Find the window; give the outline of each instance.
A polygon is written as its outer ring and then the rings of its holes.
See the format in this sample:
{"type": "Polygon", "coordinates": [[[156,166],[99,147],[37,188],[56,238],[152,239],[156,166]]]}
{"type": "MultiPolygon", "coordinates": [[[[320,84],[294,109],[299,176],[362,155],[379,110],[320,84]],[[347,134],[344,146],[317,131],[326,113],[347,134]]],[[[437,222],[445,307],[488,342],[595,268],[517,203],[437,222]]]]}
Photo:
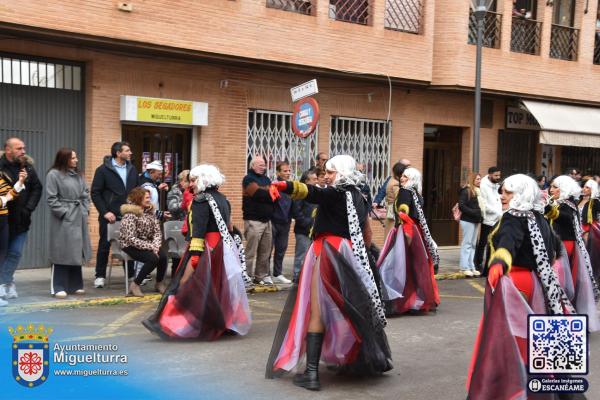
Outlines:
{"type": "Polygon", "coordinates": [[[593,60],[594,64],[599,65],[600,63],[600,2],[599,0],[598,5],[597,14],[595,28],[595,37],[594,56],[593,60]]]}
{"type": "Polygon", "coordinates": [[[369,0],[329,0],[329,14],[330,18],[341,21],[350,22],[366,25],[369,23],[370,11],[370,7],[369,0]]]}
{"type": "Polygon", "coordinates": [[[8,57],[0,57],[0,83],[42,87],[49,88],[64,89],[81,91],[81,66],[76,66],[59,64],[29,60],[25,60],[8,57]]]}
{"type": "Polygon", "coordinates": [[[302,14],[311,15],[313,7],[311,0],[266,0],[266,5],[268,8],[272,8],[299,13],[302,14]]]}
{"type": "Polygon", "coordinates": [[[386,0],[386,5],[384,25],[386,29],[396,30],[418,34],[421,30],[421,25],[423,14],[423,0],[386,0]]]}
{"type": "MultiPolygon", "coordinates": [[[[488,12],[485,14],[483,22],[483,46],[491,48],[500,48],[502,18],[502,14],[496,12],[496,0],[491,5],[488,12]]],[[[475,17],[471,9],[469,17],[468,44],[477,44],[477,23],[475,17]]]]}
{"type": "Polygon", "coordinates": [[[247,158],[248,164],[254,155],[260,155],[264,157],[267,164],[267,176],[274,179],[276,163],[280,161],[288,161],[290,165],[293,179],[299,179],[302,173],[311,167],[311,161],[315,159],[317,152],[317,132],[305,139],[297,137],[292,131],[291,122],[292,113],[258,110],[248,110],[247,147],[247,158]]]}
{"type": "Polygon", "coordinates": [[[354,157],[357,163],[363,163],[365,167],[366,182],[369,186],[373,196],[389,175],[390,169],[390,149],[391,121],[336,117],[332,117],[331,121],[329,149],[330,157],[337,155],[345,154],[354,157]]]}
{"type": "Polygon", "coordinates": [[[573,61],[577,60],[578,40],[579,30],[574,28],[575,0],[554,0],[553,21],[551,29],[550,57],[564,60],[573,61]]]}
{"type": "Polygon", "coordinates": [[[511,51],[516,52],[535,55],[539,55],[540,51],[541,33],[541,22],[536,20],[536,0],[517,0],[513,2],[511,40],[511,51]]]}

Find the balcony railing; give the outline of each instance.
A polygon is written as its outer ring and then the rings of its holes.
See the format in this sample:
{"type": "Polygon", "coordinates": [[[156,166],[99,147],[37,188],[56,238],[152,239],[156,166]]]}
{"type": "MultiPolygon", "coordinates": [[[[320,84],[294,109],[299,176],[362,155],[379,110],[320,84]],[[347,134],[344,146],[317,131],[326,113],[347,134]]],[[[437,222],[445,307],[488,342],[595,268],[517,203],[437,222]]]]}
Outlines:
{"type": "Polygon", "coordinates": [[[386,0],[386,4],[384,24],[386,29],[408,32],[418,34],[420,33],[423,14],[423,4],[424,0],[386,0]]]}
{"type": "Polygon", "coordinates": [[[511,51],[521,53],[536,55],[540,55],[541,29],[541,22],[534,20],[521,17],[512,17],[511,44],[511,51]]]}
{"type": "Polygon", "coordinates": [[[551,28],[550,57],[563,60],[576,61],[577,59],[578,42],[579,30],[575,28],[558,25],[553,24],[551,28]]]}
{"type": "Polygon", "coordinates": [[[600,33],[596,31],[595,40],[594,54],[593,63],[599,65],[600,65],[600,33]]]}
{"type": "Polygon", "coordinates": [[[273,8],[288,11],[294,12],[307,15],[311,15],[313,6],[311,0],[267,0],[265,5],[269,8],[273,8]]]}
{"type": "MultiPolygon", "coordinates": [[[[502,14],[494,12],[487,12],[484,17],[483,47],[500,48],[502,14]]],[[[476,18],[471,11],[469,18],[468,44],[477,44],[477,25],[476,18]]]]}
{"type": "Polygon", "coordinates": [[[359,24],[368,25],[370,14],[370,4],[369,0],[329,0],[329,17],[336,20],[355,23],[359,24]]]}

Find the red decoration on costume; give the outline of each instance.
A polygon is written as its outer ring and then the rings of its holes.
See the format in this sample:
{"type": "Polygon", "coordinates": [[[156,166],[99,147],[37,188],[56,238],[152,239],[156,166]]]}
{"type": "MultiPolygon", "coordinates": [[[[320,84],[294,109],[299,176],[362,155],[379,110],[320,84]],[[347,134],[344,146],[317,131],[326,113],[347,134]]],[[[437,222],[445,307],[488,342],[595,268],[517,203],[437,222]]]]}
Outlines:
{"type": "Polygon", "coordinates": [[[269,187],[269,193],[272,200],[275,201],[281,196],[279,192],[278,187],[274,185],[276,184],[271,184],[269,187]]]}

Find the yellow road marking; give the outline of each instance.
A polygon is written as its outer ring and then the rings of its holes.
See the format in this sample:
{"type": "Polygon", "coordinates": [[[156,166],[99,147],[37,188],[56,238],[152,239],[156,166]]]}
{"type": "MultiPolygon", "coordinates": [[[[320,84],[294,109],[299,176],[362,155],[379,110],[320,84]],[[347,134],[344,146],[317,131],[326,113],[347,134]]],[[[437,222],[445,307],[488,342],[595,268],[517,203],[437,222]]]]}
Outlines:
{"type": "Polygon", "coordinates": [[[473,280],[468,280],[469,285],[470,285],[481,293],[484,294],[485,292],[485,288],[475,281],[473,280]]]}
{"type": "Polygon", "coordinates": [[[144,304],[125,314],[116,320],[110,323],[101,329],[94,335],[88,336],[84,336],[67,339],[67,341],[84,340],[89,340],[105,338],[117,336],[122,336],[122,333],[117,333],[122,327],[130,322],[135,319],[141,320],[141,314],[145,314],[155,305],[151,304],[144,304]]]}
{"type": "Polygon", "coordinates": [[[480,296],[475,296],[457,295],[448,295],[440,294],[440,297],[443,298],[465,299],[475,299],[480,300],[484,297],[480,296]]]}

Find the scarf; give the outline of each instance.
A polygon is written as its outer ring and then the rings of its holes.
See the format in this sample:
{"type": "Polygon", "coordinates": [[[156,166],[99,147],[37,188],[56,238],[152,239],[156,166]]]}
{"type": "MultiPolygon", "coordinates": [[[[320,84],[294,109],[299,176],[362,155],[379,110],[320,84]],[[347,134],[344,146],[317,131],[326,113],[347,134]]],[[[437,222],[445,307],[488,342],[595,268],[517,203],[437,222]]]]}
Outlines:
{"type": "Polygon", "coordinates": [[[237,250],[241,262],[243,258],[243,263],[240,263],[242,276],[243,280],[247,283],[251,282],[251,280],[247,273],[246,269],[245,256],[243,253],[243,247],[239,248],[239,249],[235,246],[233,237],[232,237],[227,228],[227,225],[224,220],[221,214],[217,204],[212,195],[207,193],[204,193],[212,212],[218,227],[221,236],[223,241],[224,245],[228,247],[233,251],[237,250]]]}
{"type": "Polygon", "coordinates": [[[433,239],[431,235],[426,221],[425,216],[417,195],[416,191],[412,188],[405,188],[410,191],[412,196],[414,205],[417,212],[419,225],[424,236],[426,249],[434,265],[439,265],[440,261],[439,255],[437,249],[437,245],[433,239]]]}
{"type": "Polygon", "coordinates": [[[372,319],[374,327],[384,328],[387,323],[375,280],[369,264],[367,252],[364,242],[359,220],[355,206],[353,201],[352,194],[349,190],[345,190],[347,215],[348,215],[348,224],[353,253],[360,266],[358,273],[362,281],[367,285],[366,289],[371,300],[372,319]]]}
{"type": "Polygon", "coordinates": [[[594,297],[596,304],[600,299],[600,291],[597,283],[594,278],[593,269],[592,271],[591,263],[587,249],[583,240],[583,231],[579,217],[579,212],[577,206],[573,203],[567,199],[563,200],[557,200],[558,205],[565,204],[574,211],[575,216],[573,219],[573,226],[575,234],[575,240],[578,248],[583,257],[585,266],[592,283],[594,293],[594,297]]]}
{"type": "Polygon", "coordinates": [[[510,209],[507,212],[514,216],[527,218],[528,227],[531,244],[537,265],[536,272],[541,282],[548,308],[553,315],[560,315],[565,313],[572,314],[576,313],[575,309],[572,305],[558,281],[557,277],[551,264],[545,244],[534,214],[532,211],[521,211],[510,209]]]}

